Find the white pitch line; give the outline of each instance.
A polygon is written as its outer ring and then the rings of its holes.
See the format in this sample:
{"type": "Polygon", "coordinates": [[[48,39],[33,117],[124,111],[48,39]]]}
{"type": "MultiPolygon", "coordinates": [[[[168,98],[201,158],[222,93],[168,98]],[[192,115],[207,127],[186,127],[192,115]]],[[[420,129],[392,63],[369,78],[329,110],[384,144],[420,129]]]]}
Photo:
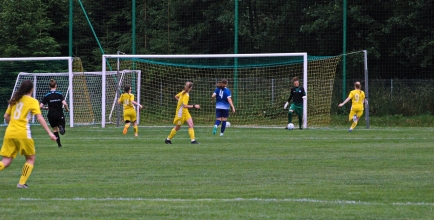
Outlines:
{"type": "Polygon", "coordinates": [[[324,200],[304,198],[285,198],[281,199],[273,198],[223,198],[219,199],[213,198],[183,199],[179,198],[116,198],[88,198],[77,197],[73,198],[19,198],[15,199],[11,198],[0,198],[0,201],[11,201],[15,200],[24,201],[85,201],[140,201],[163,202],[277,202],[310,203],[334,204],[365,205],[382,205],[405,206],[434,206],[434,203],[420,202],[394,202],[390,203],[372,202],[357,201],[347,200],[324,200]]]}
{"type": "MultiPolygon", "coordinates": [[[[373,140],[434,140],[434,137],[426,137],[422,138],[418,137],[418,138],[411,137],[401,138],[397,137],[389,138],[379,138],[375,137],[371,138],[365,137],[351,137],[343,138],[341,137],[337,138],[329,137],[331,138],[325,137],[297,137],[291,136],[290,139],[293,140],[362,140],[366,141],[373,140]]],[[[154,139],[156,140],[161,139],[165,140],[165,136],[159,137],[152,137],[145,135],[147,134],[143,134],[138,137],[124,137],[126,136],[110,137],[106,136],[102,137],[81,137],[78,139],[83,140],[98,140],[105,139],[103,140],[110,139],[114,140],[131,139],[154,139]]],[[[64,136],[63,135],[62,140],[77,140],[77,137],[72,136],[68,137],[69,136],[64,136]]],[[[200,137],[200,139],[212,139],[219,138],[221,137],[211,136],[203,136],[205,137],[200,137]]],[[[48,138],[44,138],[36,137],[32,139],[39,140],[45,140],[48,138]]],[[[176,137],[176,139],[190,139],[187,137],[176,137]]],[[[269,137],[263,137],[261,138],[255,138],[258,139],[269,139],[269,137]]],[[[230,137],[233,138],[237,138],[235,137],[230,137]]],[[[2,140],[1,137],[0,140],[2,140]]]]}

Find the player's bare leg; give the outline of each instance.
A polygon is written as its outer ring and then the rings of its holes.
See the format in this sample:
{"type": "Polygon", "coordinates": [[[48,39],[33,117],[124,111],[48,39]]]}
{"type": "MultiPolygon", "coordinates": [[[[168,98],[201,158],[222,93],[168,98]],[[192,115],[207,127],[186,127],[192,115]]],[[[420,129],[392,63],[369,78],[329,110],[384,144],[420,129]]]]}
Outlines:
{"type": "Polygon", "coordinates": [[[4,169],[10,165],[13,159],[14,158],[8,157],[3,157],[1,161],[0,162],[0,171],[4,170],[4,169]]]}

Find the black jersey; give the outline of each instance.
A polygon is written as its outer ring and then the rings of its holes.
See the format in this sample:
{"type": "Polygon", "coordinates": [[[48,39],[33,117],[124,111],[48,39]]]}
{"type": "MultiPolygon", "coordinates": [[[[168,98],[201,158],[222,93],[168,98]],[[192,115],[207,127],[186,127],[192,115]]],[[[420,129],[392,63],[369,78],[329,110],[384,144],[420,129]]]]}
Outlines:
{"type": "Polygon", "coordinates": [[[303,87],[299,86],[300,87],[295,87],[291,88],[291,92],[289,97],[287,101],[290,102],[290,101],[293,97],[293,102],[298,104],[302,104],[303,102],[303,101],[302,97],[306,95],[306,93],[303,87]]]}
{"type": "Polygon", "coordinates": [[[48,104],[49,111],[49,115],[50,113],[55,114],[63,114],[63,106],[62,101],[64,101],[65,100],[63,95],[59,92],[54,90],[52,90],[45,95],[41,102],[42,103],[45,105],[46,104],[48,104]]]}

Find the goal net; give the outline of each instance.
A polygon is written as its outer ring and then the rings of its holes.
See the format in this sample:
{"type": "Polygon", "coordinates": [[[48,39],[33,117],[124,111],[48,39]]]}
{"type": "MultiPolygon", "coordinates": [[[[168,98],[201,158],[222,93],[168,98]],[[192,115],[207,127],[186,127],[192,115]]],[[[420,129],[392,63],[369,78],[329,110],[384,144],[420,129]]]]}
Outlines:
{"type": "MultiPolygon", "coordinates": [[[[72,69],[73,57],[33,57],[31,58],[0,58],[0,73],[2,78],[0,81],[0,111],[5,112],[8,105],[8,101],[11,97],[14,92],[16,87],[20,85],[20,81],[17,78],[20,72],[65,72],[67,76],[70,72],[72,73],[72,69]]],[[[44,88],[48,89],[48,80],[44,87],[44,88]]],[[[27,78],[33,81],[34,81],[34,78],[27,78]]],[[[3,119],[1,123],[5,124],[3,119]]],[[[34,96],[36,95],[34,92],[34,96]]]]}
{"type": "MultiPolygon", "coordinates": [[[[84,125],[101,123],[103,116],[102,112],[103,106],[111,110],[104,115],[106,123],[117,123],[122,117],[122,109],[117,107],[117,96],[119,90],[125,85],[131,85],[133,89],[133,93],[140,97],[138,84],[140,76],[140,71],[131,71],[127,70],[106,72],[106,81],[104,85],[102,80],[103,76],[102,72],[84,72],[79,58],[75,58],[68,71],[68,67],[52,69],[48,68],[23,68],[27,62],[20,60],[15,60],[21,65],[16,65],[16,69],[21,69],[28,72],[20,72],[16,75],[12,73],[10,78],[15,75],[14,84],[4,91],[4,100],[9,100],[19,87],[24,80],[31,80],[34,84],[34,88],[33,97],[41,101],[44,96],[50,91],[49,84],[50,79],[56,80],[57,86],[57,90],[63,94],[71,112],[65,112],[66,123],[72,127],[75,125],[84,125]],[[105,90],[105,98],[102,97],[102,90],[105,90]],[[104,99],[109,101],[103,104],[104,99]]],[[[2,71],[15,71],[11,68],[7,69],[3,66],[2,71]]],[[[47,110],[41,110],[45,118],[47,114],[47,110]]],[[[52,66],[54,62],[50,62],[52,66]]],[[[5,105],[7,108],[7,101],[5,105]]],[[[40,61],[38,61],[41,67],[40,61]]]]}
{"type": "Polygon", "coordinates": [[[183,90],[186,80],[194,83],[190,98],[190,104],[201,104],[201,110],[190,110],[196,125],[211,125],[215,120],[215,105],[212,101],[211,96],[220,80],[226,78],[229,82],[228,87],[231,91],[236,111],[229,119],[232,125],[239,126],[284,126],[287,122],[287,111],[283,107],[290,94],[290,90],[293,86],[291,81],[293,77],[298,77],[301,84],[307,92],[307,100],[304,104],[304,111],[303,121],[304,127],[311,126],[327,126],[330,122],[330,111],[333,87],[337,65],[341,56],[329,57],[319,57],[309,56],[305,53],[290,53],[286,54],[252,54],[192,55],[103,55],[103,73],[107,72],[107,66],[117,66],[121,69],[136,69],[142,71],[141,84],[141,102],[147,107],[142,110],[142,124],[149,125],[171,125],[174,116],[176,105],[175,95],[183,90]]]}

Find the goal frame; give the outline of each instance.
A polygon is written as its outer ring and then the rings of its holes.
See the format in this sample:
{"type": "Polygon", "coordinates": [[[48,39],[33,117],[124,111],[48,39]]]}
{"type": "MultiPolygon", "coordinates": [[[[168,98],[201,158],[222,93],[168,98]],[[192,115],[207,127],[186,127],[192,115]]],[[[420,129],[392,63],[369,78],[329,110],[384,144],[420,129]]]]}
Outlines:
{"type": "MultiPolygon", "coordinates": [[[[307,79],[308,63],[308,57],[307,52],[302,52],[300,53],[268,53],[246,54],[200,54],[194,55],[190,54],[178,55],[128,55],[110,54],[106,54],[102,55],[102,71],[103,75],[102,80],[103,88],[105,88],[107,67],[107,59],[124,58],[142,58],[146,59],[159,58],[173,59],[186,58],[233,58],[266,57],[292,57],[296,56],[299,57],[303,57],[303,87],[308,95],[307,87],[308,77],[307,79]]],[[[307,99],[303,99],[303,128],[307,128],[307,99]]],[[[101,125],[103,129],[106,123],[103,116],[101,125]]],[[[105,115],[106,111],[104,104],[102,110],[102,115],[105,115]]],[[[105,89],[103,89],[103,103],[105,103],[105,89]]]]}
{"type": "MultiPolygon", "coordinates": [[[[71,81],[73,86],[78,89],[77,84],[74,84],[74,80],[70,80],[68,72],[40,72],[36,73],[30,72],[20,72],[17,76],[12,92],[11,97],[18,88],[17,87],[22,80],[27,78],[33,81],[34,87],[32,97],[37,98],[39,92],[41,87],[45,88],[47,87],[46,83],[47,83],[46,79],[43,81],[41,81],[40,77],[56,78],[62,77],[67,82],[62,85],[69,87],[64,89],[65,93],[64,97],[70,105],[69,109],[70,121],[69,119],[70,128],[77,124],[82,125],[77,118],[75,119],[73,118],[78,115],[70,106],[74,105],[74,101],[72,98],[74,94],[77,98],[77,93],[71,89],[71,81]]],[[[139,82],[141,71],[139,70],[124,70],[120,72],[121,77],[122,75],[122,80],[117,80],[116,77],[119,73],[118,71],[109,71],[105,73],[108,76],[114,76],[114,84],[111,85],[114,87],[98,88],[102,95],[102,90],[112,89],[109,91],[119,91],[122,81],[126,74],[136,73],[136,77],[133,77],[135,81],[139,82]]],[[[106,99],[110,102],[106,103],[101,102],[100,105],[95,105],[101,107],[107,104],[111,106],[111,110],[108,120],[109,124],[114,122],[110,118],[115,114],[113,111],[117,105],[118,95],[114,93],[113,100],[111,96],[106,99]]],[[[98,77],[102,82],[102,76],[103,74],[100,70],[95,72],[72,72],[72,78],[84,75],[86,77],[98,77]]],[[[140,88],[137,88],[136,91],[137,97],[140,98],[140,88]]],[[[83,123],[84,124],[95,124],[95,117],[94,120],[83,123]]],[[[115,119],[119,119],[120,116],[117,113],[115,119]]],[[[102,100],[102,97],[98,96],[94,96],[101,100],[102,100]]],[[[35,123],[35,119],[33,116],[32,123],[35,123]]],[[[135,84],[134,87],[139,86],[139,84],[135,84]]],[[[90,99],[89,102],[94,103],[90,99]]],[[[89,89],[88,92],[92,92],[89,89]]],[[[138,110],[137,112],[138,116],[139,114],[138,110]]],[[[102,113],[98,112],[97,114],[102,113]]],[[[100,85],[99,83],[96,85],[100,85]]]]}
{"type": "MultiPolygon", "coordinates": [[[[0,62],[5,61],[41,61],[60,60],[64,60],[68,61],[68,70],[69,88],[67,92],[70,94],[69,104],[70,114],[70,127],[74,127],[73,114],[73,107],[74,109],[73,102],[73,96],[71,90],[72,92],[73,87],[72,83],[73,75],[73,57],[18,57],[16,58],[0,58],[0,62]]],[[[17,82],[16,80],[14,88],[16,86],[18,81],[17,82]]],[[[18,79],[18,74],[17,76],[17,81],[18,79]]]]}

